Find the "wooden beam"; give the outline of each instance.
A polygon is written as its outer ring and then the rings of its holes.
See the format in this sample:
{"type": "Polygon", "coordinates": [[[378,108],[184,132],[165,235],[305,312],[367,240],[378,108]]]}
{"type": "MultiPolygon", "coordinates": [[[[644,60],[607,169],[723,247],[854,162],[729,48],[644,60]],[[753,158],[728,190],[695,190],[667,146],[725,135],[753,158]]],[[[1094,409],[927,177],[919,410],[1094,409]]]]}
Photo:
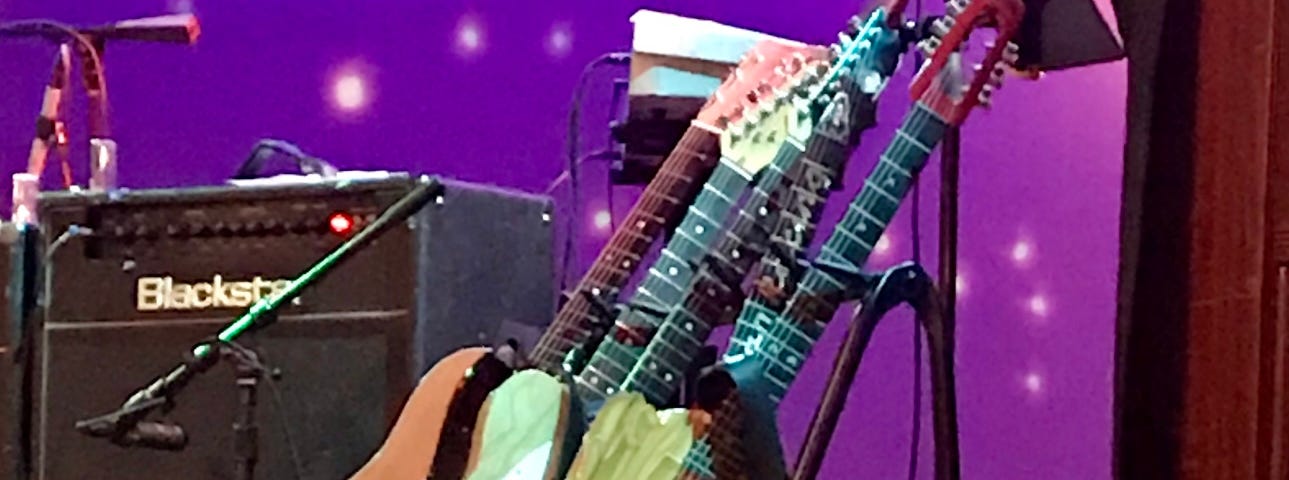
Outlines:
{"type": "MultiPolygon", "coordinates": [[[[1278,58],[1285,53],[1285,12],[1275,9],[1276,0],[1169,0],[1163,5],[1154,78],[1133,77],[1132,95],[1141,97],[1145,81],[1149,105],[1130,105],[1130,122],[1148,122],[1147,128],[1131,127],[1125,181],[1124,239],[1116,389],[1116,478],[1126,479],[1153,478],[1287,480],[1285,458],[1286,314],[1289,310],[1289,137],[1285,96],[1274,85],[1289,86],[1278,58]]],[[[1142,22],[1125,34],[1149,33],[1152,23],[1142,22]]]]}

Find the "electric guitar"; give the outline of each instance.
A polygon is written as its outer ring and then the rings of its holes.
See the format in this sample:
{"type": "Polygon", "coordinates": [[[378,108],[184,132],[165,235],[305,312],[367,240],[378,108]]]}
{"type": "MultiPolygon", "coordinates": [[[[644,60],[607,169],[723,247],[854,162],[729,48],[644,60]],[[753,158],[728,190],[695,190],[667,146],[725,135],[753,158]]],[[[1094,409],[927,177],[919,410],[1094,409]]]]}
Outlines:
{"type": "MultiPolygon", "coordinates": [[[[790,288],[800,268],[797,258],[811,242],[824,206],[833,189],[823,188],[823,184],[839,185],[841,171],[815,171],[807,175],[796,200],[782,212],[771,239],[771,253],[762,258],[747,302],[764,303],[781,301],[783,292],[790,288]],[[821,179],[812,185],[809,179],[821,179]]],[[[704,391],[701,396],[717,396],[728,399],[713,411],[715,429],[710,427],[687,455],[681,477],[690,480],[723,478],[735,478],[736,472],[745,476],[740,423],[743,416],[731,411],[742,406],[737,400],[737,391],[708,393],[704,391]]],[[[894,0],[875,10],[867,17],[857,16],[851,18],[852,32],[865,31],[874,32],[881,31],[884,25],[891,30],[898,30],[907,0],[894,0]]],[[[891,70],[893,66],[881,67],[882,63],[891,63],[890,54],[871,51],[839,55],[845,61],[873,71],[891,70]]],[[[754,327],[744,320],[736,322],[727,356],[743,353],[741,340],[749,336],[746,331],[754,327]]],[[[872,42],[873,38],[860,38],[856,40],[872,42]]],[[[904,51],[902,42],[897,55],[904,51]]],[[[850,45],[856,49],[859,41],[850,45]]]]}
{"type": "MultiPolygon", "coordinates": [[[[720,133],[722,157],[672,237],[636,291],[636,301],[657,306],[679,301],[694,265],[719,235],[727,217],[756,174],[770,165],[783,136],[797,117],[788,109],[775,109],[775,89],[788,86],[805,73],[823,52],[798,45],[769,40],[756,45],[714,97],[713,104],[737,105],[723,118],[698,117],[694,124],[720,133]]],[[[568,397],[566,387],[557,378],[538,372],[525,372],[525,376],[510,380],[493,392],[480,414],[468,468],[468,478],[479,480],[505,478],[553,478],[566,472],[580,439],[581,406],[568,397]],[[547,408],[496,408],[501,405],[526,404],[537,402],[547,408]]],[[[606,327],[613,323],[614,309],[600,293],[592,291],[588,295],[593,311],[583,319],[606,327]]],[[[624,224],[620,232],[630,235],[647,227],[644,222],[624,224]]],[[[622,259],[624,269],[642,259],[637,256],[622,259]]]]}
{"type": "MultiPolygon", "coordinates": [[[[743,99],[761,89],[760,79],[747,75],[728,78],[717,94],[705,105],[625,219],[627,227],[616,231],[529,355],[537,367],[549,372],[559,372],[575,349],[603,333],[599,325],[604,298],[625,285],[638,269],[642,260],[669,224],[678,220],[718,162],[722,122],[740,118],[745,107],[743,99]]],[[[356,480],[421,480],[431,475],[435,478],[463,478],[467,471],[478,415],[488,394],[510,377],[514,369],[494,356],[492,350],[484,346],[461,349],[438,362],[422,379],[405,404],[384,445],[351,479],[356,480]]],[[[805,46],[793,46],[793,52],[805,52],[805,46]]]]}
{"type": "Polygon", "coordinates": [[[910,85],[915,104],[832,234],[824,244],[818,257],[806,270],[782,310],[777,310],[765,298],[753,298],[746,303],[739,319],[737,348],[724,357],[726,368],[738,384],[747,414],[742,426],[751,478],[783,478],[785,470],[774,411],[840,303],[846,300],[866,260],[889,223],[916,176],[948,128],[960,126],[974,107],[988,104],[993,91],[1000,86],[1006,65],[1016,62],[1016,45],[1009,43],[1025,11],[1020,0],[953,0],[947,4],[948,15],[931,27],[934,35],[919,45],[930,56],[910,85]],[[957,51],[977,27],[990,24],[996,30],[995,45],[989,46],[978,69],[965,82],[957,68],[960,55],[957,51]]]}
{"type": "MultiPolygon", "coordinates": [[[[904,46],[899,31],[876,21],[869,23],[854,22],[833,50],[835,58],[809,85],[792,93],[801,100],[794,106],[803,118],[818,118],[812,130],[796,130],[785,142],[775,163],[782,166],[764,171],[752,194],[728,232],[700,263],[682,302],[673,307],[628,310],[615,325],[615,330],[626,333],[605,341],[576,380],[578,395],[593,404],[623,391],[637,392],[654,405],[664,405],[676,391],[680,376],[716,324],[742,301],[742,280],[754,262],[765,253],[769,230],[783,210],[807,197],[816,198],[831,187],[837,171],[841,171],[858,141],[858,133],[872,123],[873,99],[894,70],[904,46]]],[[[610,445],[589,445],[585,443],[579,457],[607,455],[638,445],[649,431],[625,431],[597,418],[589,432],[611,431],[615,435],[596,435],[616,442],[610,445]]],[[[593,478],[596,473],[573,469],[569,478],[593,478]]]]}

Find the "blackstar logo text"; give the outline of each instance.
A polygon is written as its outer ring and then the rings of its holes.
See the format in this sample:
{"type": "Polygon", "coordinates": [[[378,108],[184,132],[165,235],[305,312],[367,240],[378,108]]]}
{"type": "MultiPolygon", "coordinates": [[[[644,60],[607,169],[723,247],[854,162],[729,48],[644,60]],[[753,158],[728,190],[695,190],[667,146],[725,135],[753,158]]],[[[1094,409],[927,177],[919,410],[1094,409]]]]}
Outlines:
{"type": "Polygon", "coordinates": [[[220,275],[215,275],[211,282],[187,283],[176,282],[171,276],[159,277],[141,277],[137,281],[136,307],[138,311],[195,310],[230,308],[245,308],[265,297],[282,291],[289,284],[288,280],[264,279],[258,275],[249,281],[227,281],[220,275]]]}

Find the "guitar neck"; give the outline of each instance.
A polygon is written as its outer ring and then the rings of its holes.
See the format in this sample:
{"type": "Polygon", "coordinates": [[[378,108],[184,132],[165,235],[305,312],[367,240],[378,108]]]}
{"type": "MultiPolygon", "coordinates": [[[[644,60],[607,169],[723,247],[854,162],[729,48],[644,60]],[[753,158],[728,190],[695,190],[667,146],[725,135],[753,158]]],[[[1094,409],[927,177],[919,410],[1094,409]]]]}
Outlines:
{"type": "MultiPolygon", "coordinates": [[[[745,175],[723,160],[699,198],[710,197],[711,203],[694,206],[638,289],[626,309],[617,318],[611,333],[599,346],[578,379],[586,394],[605,398],[625,388],[632,368],[639,358],[640,347],[649,341],[647,337],[660,328],[666,314],[687,297],[698,266],[713,249],[727,242],[729,235],[722,235],[724,224],[740,195],[723,194],[720,189],[734,186],[737,182],[724,179],[745,175]],[[725,186],[712,185],[718,181],[725,186]]],[[[747,208],[754,208],[765,203],[766,189],[786,181],[782,167],[800,152],[795,147],[784,145],[777,153],[773,162],[761,172],[757,185],[740,211],[740,217],[744,216],[747,208]]],[[[751,179],[743,176],[741,186],[746,187],[751,179]]]]}
{"type": "MultiPolygon", "coordinates": [[[[745,298],[741,283],[752,265],[764,255],[772,226],[777,224],[781,209],[803,197],[820,195],[829,185],[820,181],[819,191],[807,191],[803,188],[808,172],[830,171],[841,167],[858,141],[858,129],[866,123],[855,121],[859,102],[840,102],[841,109],[826,113],[804,145],[793,139],[784,142],[775,163],[779,167],[765,170],[730,229],[701,261],[682,301],[668,310],[667,317],[658,325],[646,347],[639,348],[606,341],[602,347],[607,353],[605,361],[587,368],[589,388],[602,397],[623,389],[640,392],[651,402],[662,405],[674,394],[693,357],[705,343],[713,327],[745,298]],[[829,121],[835,116],[846,120],[839,122],[829,121]]],[[[863,95],[846,83],[848,99],[863,95]]]]}
{"type": "MultiPolygon", "coordinates": [[[[757,322],[776,317],[784,301],[801,278],[802,270],[795,262],[804,255],[806,249],[812,242],[822,215],[824,205],[833,191],[837,190],[850,155],[841,155],[831,159],[824,159],[818,164],[808,164],[801,181],[791,187],[791,192],[770,240],[773,251],[762,258],[755,271],[759,282],[764,282],[774,293],[758,288],[752,289],[736,322],[725,356],[726,361],[730,362],[749,354],[747,347],[752,338],[769,327],[757,322]]],[[[870,96],[856,95],[856,118],[860,123],[861,130],[871,127],[875,122],[875,103],[870,96]]]]}
{"type": "MultiPolygon", "coordinates": [[[[920,104],[915,104],[871,174],[865,180],[862,189],[849,205],[844,216],[823,246],[816,262],[855,271],[863,267],[912,184],[913,178],[925,164],[931,151],[939,142],[947,127],[945,122],[920,104]]],[[[779,401],[797,375],[804,360],[843,300],[847,280],[833,273],[837,268],[820,268],[816,266],[810,268],[789,301],[786,309],[763,335],[759,351],[764,355],[763,374],[768,379],[774,401],[779,401]]]]}
{"type": "Polygon", "coordinates": [[[665,226],[674,222],[698,193],[701,179],[707,177],[716,164],[719,153],[719,137],[710,127],[691,125],[652,181],[648,184],[622,225],[635,227],[618,229],[579,283],[532,351],[531,357],[538,367],[549,372],[559,371],[568,353],[588,341],[598,319],[597,306],[588,296],[598,296],[621,289],[635,273],[645,255],[663,233],[665,226]]]}

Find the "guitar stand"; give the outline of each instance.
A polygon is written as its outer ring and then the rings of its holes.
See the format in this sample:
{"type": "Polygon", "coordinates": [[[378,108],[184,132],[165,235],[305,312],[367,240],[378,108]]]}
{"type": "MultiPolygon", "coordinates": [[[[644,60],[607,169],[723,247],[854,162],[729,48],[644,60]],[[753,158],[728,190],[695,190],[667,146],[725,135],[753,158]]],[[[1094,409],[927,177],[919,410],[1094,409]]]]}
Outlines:
{"type": "Polygon", "coordinates": [[[885,271],[862,297],[863,301],[837,357],[822,399],[810,426],[806,440],[799,454],[794,480],[813,480],[818,474],[864,353],[881,318],[894,307],[906,302],[915,309],[917,319],[930,343],[935,444],[935,479],[940,480],[959,480],[958,440],[955,391],[953,370],[954,346],[952,321],[943,317],[939,294],[926,272],[917,264],[907,263],[885,271]]]}

